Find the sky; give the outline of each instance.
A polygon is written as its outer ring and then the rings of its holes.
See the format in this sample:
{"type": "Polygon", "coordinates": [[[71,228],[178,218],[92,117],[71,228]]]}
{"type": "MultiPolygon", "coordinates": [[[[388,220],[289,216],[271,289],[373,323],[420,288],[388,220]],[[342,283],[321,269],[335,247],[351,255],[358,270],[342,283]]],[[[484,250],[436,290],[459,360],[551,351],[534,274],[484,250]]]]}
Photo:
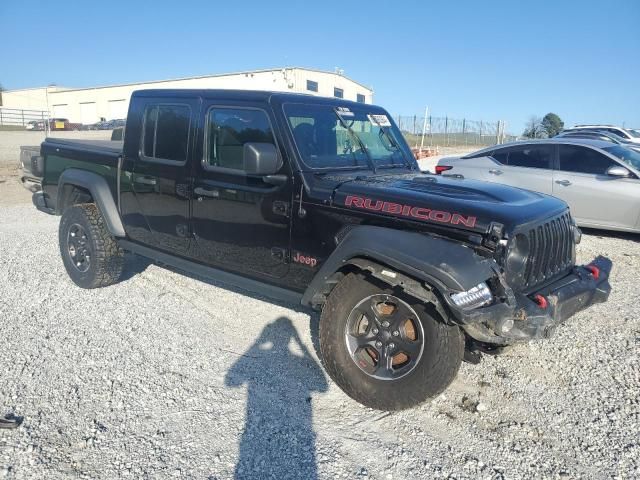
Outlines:
{"type": "Polygon", "coordinates": [[[326,70],[343,69],[345,75],[374,89],[374,101],[396,115],[421,115],[427,105],[432,115],[490,121],[504,120],[510,133],[520,133],[530,117],[555,112],[569,125],[577,123],[611,123],[640,128],[640,0],[490,1],[378,1],[228,1],[101,1],[1,0],[0,9],[3,43],[0,53],[0,83],[6,90],[54,84],[70,87],[84,87],[289,66],[298,66],[326,70]]]}

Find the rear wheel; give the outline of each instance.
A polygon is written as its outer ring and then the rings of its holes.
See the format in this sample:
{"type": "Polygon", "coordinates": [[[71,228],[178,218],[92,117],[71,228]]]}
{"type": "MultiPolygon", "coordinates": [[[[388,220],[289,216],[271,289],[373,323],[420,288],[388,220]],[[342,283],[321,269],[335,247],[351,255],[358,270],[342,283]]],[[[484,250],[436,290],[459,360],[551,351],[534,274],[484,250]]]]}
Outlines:
{"type": "Polygon", "coordinates": [[[320,324],[320,347],[326,369],[334,381],[350,396],[366,406],[382,410],[398,410],[412,407],[442,392],[454,379],[461,363],[464,351],[464,338],[458,327],[446,325],[433,304],[427,304],[358,274],[348,274],[334,289],[327,300],[322,313],[320,324]]]}
{"type": "Polygon", "coordinates": [[[104,223],[104,219],[95,204],[78,204],[67,208],[63,213],[59,228],[59,246],[64,265],[69,276],[75,284],[83,288],[95,288],[107,286],[117,282],[122,272],[124,263],[124,252],[119,247],[104,223]]]}

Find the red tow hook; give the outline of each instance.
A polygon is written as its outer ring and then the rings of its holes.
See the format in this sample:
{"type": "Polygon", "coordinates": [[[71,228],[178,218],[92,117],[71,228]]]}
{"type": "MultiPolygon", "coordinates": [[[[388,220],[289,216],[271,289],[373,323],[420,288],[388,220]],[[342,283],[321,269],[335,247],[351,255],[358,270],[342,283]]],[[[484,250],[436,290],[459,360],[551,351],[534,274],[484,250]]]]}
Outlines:
{"type": "Polygon", "coordinates": [[[593,265],[589,264],[591,265],[586,265],[585,268],[591,272],[592,277],[596,280],[598,280],[600,273],[600,272],[599,268],[594,265],[593,265]]]}
{"type": "Polygon", "coordinates": [[[535,302],[541,309],[546,309],[548,305],[548,301],[547,300],[543,295],[537,294],[533,297],[535,302]]]}

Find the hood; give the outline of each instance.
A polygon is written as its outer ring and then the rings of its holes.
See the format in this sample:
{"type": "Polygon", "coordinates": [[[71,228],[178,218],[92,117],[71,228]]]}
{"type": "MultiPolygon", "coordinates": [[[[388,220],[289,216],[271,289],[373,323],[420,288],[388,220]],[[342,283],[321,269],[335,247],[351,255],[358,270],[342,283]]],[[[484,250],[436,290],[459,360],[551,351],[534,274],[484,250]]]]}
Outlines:
{"type": "Polygon", "coordinates": [[[333,205],[363,211],[440,225],[445,225],[485,233],[492,222],[502,223],[508,232],[521,225],[545,219],[563,212],[568,207],[563,201],[547,195],[499,184],[451,177],[438,176],[419,173],[409,174],[357,176],[345,177],[341,181],[335,176],[324,180],[338,182],[335,186],[332,201],[333,205]]]}

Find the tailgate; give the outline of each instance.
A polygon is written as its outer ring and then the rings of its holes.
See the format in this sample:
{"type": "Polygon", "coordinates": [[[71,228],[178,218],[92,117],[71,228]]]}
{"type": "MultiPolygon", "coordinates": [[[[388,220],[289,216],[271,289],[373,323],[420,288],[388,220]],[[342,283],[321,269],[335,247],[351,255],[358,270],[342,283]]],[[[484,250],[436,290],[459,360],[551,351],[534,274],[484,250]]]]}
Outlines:
{"type": "Polygon", "coordinates": [[[36,146],[24,146],[20,147],[20,153],[19,166],[21,171],[20,178],[23,186],[33,192],[41,190],[41,183],[44,173],[44,161],[40,154],[40,145],[36,146]]]}

